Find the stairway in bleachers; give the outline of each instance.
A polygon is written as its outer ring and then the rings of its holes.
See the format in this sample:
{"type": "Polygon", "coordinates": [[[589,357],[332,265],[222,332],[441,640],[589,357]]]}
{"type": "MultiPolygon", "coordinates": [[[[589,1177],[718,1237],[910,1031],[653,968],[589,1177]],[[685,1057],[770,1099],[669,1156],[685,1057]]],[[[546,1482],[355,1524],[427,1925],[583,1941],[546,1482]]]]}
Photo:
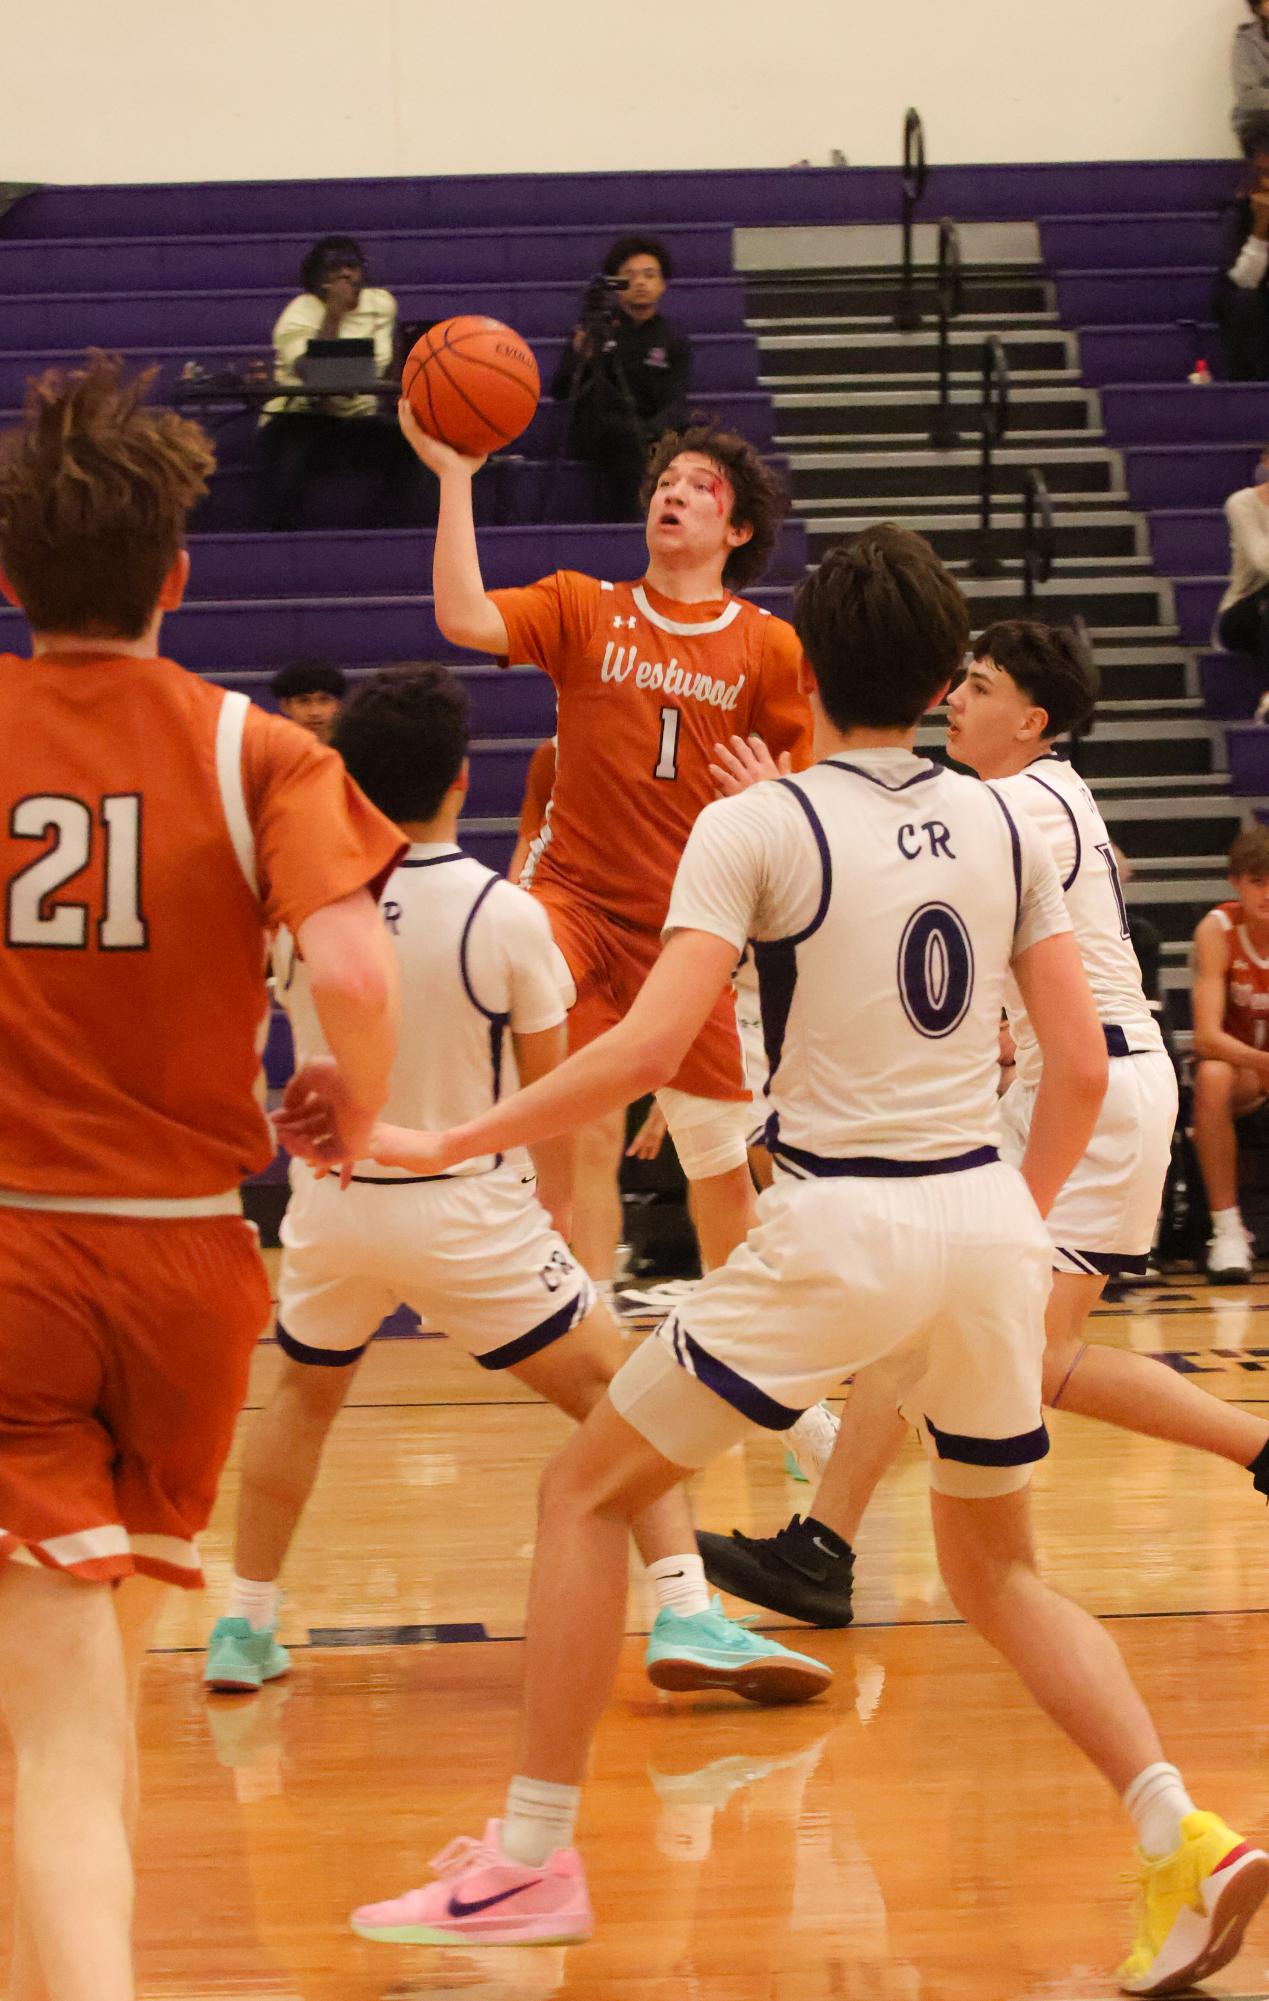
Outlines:
{"type": "MultiPolygon", "coordinates": [[[[963,308],[952,335],[952,403],[962,442],[952,450],[933,448],[928,437],[937,399],[937,309],[928,273],[919,295],[924,325],[914,333],[895,330],[893,276],[869,268],[761,270],[747,277],[747,324],[758,339],[761,384],[773,395],[775,449],[786,454],[797,512],[806,525],[812,559],[838,538],[879,519],[897,520],[925,534],[963,583],[977,627],[1021,610],[1024,478],[1032,466],[1041,469],[1052,496],[1057,541],[1053,575],[1035,594],[1039,616],[1084,616],[1103,678],[1097,727],[1076,753],[1116,841],[1133,864],[1128,901],[1163,933],[1165,982],[1178,991],[1174,1011],[1184,1023],[1187,943],[1196,920],[1224,893],[1224,853],[1253,801],[1229,797],[1222,732],[1208,720],[1196,654],[1224,580],[1225,542],[1221,512],[1148,518],[1130,487],[1128,455],[1108,436],[1105,403],[1122,429],[1186,436],[1186,419],[1214,414],[1183,379],[1179,386],[1100,390],[1102,371],[1152,369],[1165,380],[1185,351],[1181,329],[1103,329],[1091,336],[1092,380],[1079,333],[1061,323],[1053,275],[1039,263],[967,270],[963,308]],[[994,529],[1005,575],[983,579],[971,571],[979,540],[979,391],[983,339],[990,332],[1002,341],[1010,373],[1010,428],[996,461],[994,529]],[[1167,573],[1181,544],[1188,569],[1208,564],[1220,583],[1173,583],[1167,573]]],[[[1120,239],[1104,217],[1040,226],[1044,246],[1112,256],[1120,239]]],[[[1220,498],[1248,474],[1247,454],[1206,443],[1193,450],[1193,474],[1213,487],[1228,473],[1220,498]]],[[[1198,254],[1193,239],[1212,224],[1204,215],[1182,239],[1178,254],[1198,254]]],[[[942,727],[926,725],[919,740],[937,745],[942,727]]],[[[1143,442],[1134,459],[1166,449],[1143,442]]],[[[1163,237],[1148,227],[1140,251],[1163,237]]]]}

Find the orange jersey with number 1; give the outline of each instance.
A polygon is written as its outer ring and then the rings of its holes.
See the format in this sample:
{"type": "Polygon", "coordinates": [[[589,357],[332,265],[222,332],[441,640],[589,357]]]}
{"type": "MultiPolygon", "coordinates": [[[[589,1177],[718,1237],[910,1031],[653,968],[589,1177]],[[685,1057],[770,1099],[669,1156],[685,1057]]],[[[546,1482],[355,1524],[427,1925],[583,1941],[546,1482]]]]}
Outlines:
{"type": "Polygon", "coordinates": [[[550,675],[558,690],[557,767],[549,814],[530,861],[533,887],[557,887],[635,927],[660,932],[683,847],[700,810],[716,796],[708,768],[716,741],[757,732],[775,756],[788,749],[801,764],[809,755],[809,712],[796,684],[801,648],[790,625],[734,595],[706,604],[687,604],[665,597],[644,582],[613,584],[563,570],[527,588],[490,592],[508,627],[508,661],[536,663],[550,675]]]}

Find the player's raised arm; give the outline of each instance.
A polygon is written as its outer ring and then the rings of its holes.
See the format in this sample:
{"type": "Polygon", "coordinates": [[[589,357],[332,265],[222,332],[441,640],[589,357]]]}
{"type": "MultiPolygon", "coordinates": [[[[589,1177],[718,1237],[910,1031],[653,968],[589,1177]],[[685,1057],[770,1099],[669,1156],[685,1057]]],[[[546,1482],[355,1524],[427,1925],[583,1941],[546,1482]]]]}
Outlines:
{"type": "Polygon", "coordinates": [[[479,563],[471,493],[472,479],[485,460],[466,457],[423,432],[404,398],[398,406],[400,429],[421,461],[437,476],[440,484],[440,501],[433,562],[433,587],[437,622],[444,636],[456,645],[497,655],[507,653],[508,635],[501,613],[486,593],[479,563]]]}

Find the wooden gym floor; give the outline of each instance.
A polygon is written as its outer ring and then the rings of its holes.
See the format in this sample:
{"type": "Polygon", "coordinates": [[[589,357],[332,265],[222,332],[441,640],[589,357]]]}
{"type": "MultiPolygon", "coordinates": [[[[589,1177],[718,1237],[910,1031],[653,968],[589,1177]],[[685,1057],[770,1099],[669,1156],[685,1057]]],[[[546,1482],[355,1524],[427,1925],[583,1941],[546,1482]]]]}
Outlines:
{"type": "MultiPolygon", "coordinates": [[[[580,1828],[600,1930],[586,1947],[482,1952],[373,1945],[346,1931],[350,1906],[424,1880],[427,1857],[501,1808],[516,1701],[536,1473],[565,1423],[511,1382],[482,1373],[441,1340],[385,1341],[363,1363],[289,1566],[281,1636],[296,1649],[293,1673],[255,1698],[203,1698],[200,1654],[227,1575],[237,1480],[232,1462],[206,1546],[208,1595],[174,1594],[148,1674],[138,1925],[142,1996],[290,2001],[826,2001],[1092,2001],[1115,1991],[1110,1975],[1129,1938],[1131,1834],[1118,1805],[951,1610],[934,1567],[920,1454],[911,1449],[879,1495],[861,1538],[854,1628],[790,1636],[837,1671],[829,1696],[807,1707],[763,1712],[729,1699],[660,1697],[642,1678],[640,1639],[652,1617],[647,1591],[635,1582],[620,1685],[598,1741],[580,1828]]],[[[1246,1833],[1269,1836],[1269,1511],[1239,1470],[1060,1414],[1035,1487],[1041,1555],[1049,1578],[1109,1619],[1194,1793],[1246,1833]]],[[[1098,1315],[1096,1337],[1167,1357],[1217,1395],[1269,1410],[1269,1285],[1210,1293],[1199,1279],[1180,1278],[1098,1315]]],[[[715,1465],[695,1485],[700,1523],[769,1532],[806,1500],[761,1438],[715,1465]]],[[[1269,1913],[1213,1994],[1261,1997],[1269,1991],[1269,1913]]],[[[279,1353],[270,1342],[259,1349],[251,1403],[266,1393],[279,1353]]]]}

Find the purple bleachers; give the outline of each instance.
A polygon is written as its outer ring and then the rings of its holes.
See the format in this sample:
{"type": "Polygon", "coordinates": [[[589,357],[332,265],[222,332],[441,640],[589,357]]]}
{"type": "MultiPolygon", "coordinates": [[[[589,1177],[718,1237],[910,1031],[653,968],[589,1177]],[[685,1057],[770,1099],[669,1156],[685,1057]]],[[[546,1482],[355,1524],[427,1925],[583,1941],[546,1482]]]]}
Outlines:
{"type": "MultiPolygon", "coordinates": [[[[405,595],[429,590],[434,536],[429,530],[348,532],[323,534],[192,536],[190,599],[405,595]]],[[[485,584],[490,588],[523,583],[565,567],[616,580],[640,576],[647,561],[643,527],[639,523],[610,525],[545,523],[502,528],[482,541],[481,556],[485,584]]],[[[807,545],[803,522],[791,519],[784,524],[767,572],[769,583],[795,582],[807,565],[807,545]]]]}
{"type": "Polygon", "coordinates": [[[1205,321],[1210,317],[1214,274],[1211,264],[1191,268],[1151,269],[1126,268],[1116,271],[1059,270],[1053,273],[1057,307],[1062,322],[1067,326],[1112,325],[1145,322],[1205,321]]]}
{"type": "Polygon", "coordinates": [[[1122,383],[1105,386],[1101,392],[1104,425],[1111,444],[1199,442],[1240,443],[1249,438],[1269,438],[1269,384],[1216,383],[1200,388],[1184,382],[1177,384],[1150,384],[1122,383]]]}
{"type": "Polygon", "coordinates": [[[1153,511],[1150,516],[1151,543],[1155,566],[1169,576],[1213,574],[1228,566],[1229,535],[1223,511],[1218,509],[1174,509],[1153,511]]]}
{"type": "Polygon", "coordinates": [[[1135,506],[1147,509],[1174,506],[1220,508],[1230,493],[1249,482],[1261,447],[1261,440],[1249,438],[1237,443],[1203,442],[1175,445],[1129,446],[1123,451],[1128,487],[1135,506]]]}
{"type": "MultiPolygon", "coordinates": [[[[691,172],[470,176],[406,179],[45,188],[19,202],[0,222],[0,241],[236,234],[313,237],[331,229],[374,232],[534,226],[547,217],[567,217],[574,226],[594,224],[615,235],[628,216],[659,218],[663,226],[712,218],[739,225],[892,220],[899,208],[899,172],[893,168],[795,168],[691,172]]],[[[1064,164],[935,167],[930,176],[926,210],[964,220],[1212,210],[1228,199],[1237,179],[1237,162],[1221,160],[1165,162],[1079,162],[1064,164]]]]}
{"type": "MultiPolygon", "coordinates": [[[[0,231],[0,283],[7,297],[23,294],[246,290],[297,286],[300,263],[313,238],[302,235],[210,238],[190,237],[112,243],[91,239],[35,245],[6,241],[0,231]]],[[[612,229],[591,227],[525,228],[513,233],[502,228],[400,232],[369,235],[363,240],[374,281],[392,288],[425,282],[502,283],[580,282],[597,270],[614,234],[630,233],[634,223],[612,229]]],[[[641,225],[665,236],[677,279],[730,276],[732,269],[732,231],[726,223],[641,225]]]]}
{"type": "MultiPolygon", "coordinates": [[[[194,671],[225,670],[242,666],[277,666],[295,657],[323,655],[345,664],[420,658],[445,658],[454,651],[437,629],[430,595],[408,596],[191,601],[164,622],[164,643],[172,655],[194,671]]],[[[26,627],[19,615],[7,608],[0,610],[0,651],[22,651],[26,644],[26,627]]],[[[746,595],[781,616],[790,615],[792,585],[763,586],[746,595]]]]}
{"type": "Polygon", "coordinates": [[[1224,221],[1218,213],[1190,212],[1148,215],[1116,213],[1097,216],[1047,216],[1040,221],[1041,249],[1046,265],[1053,270],[1116,270],[1129,267],[1213,265],[1217,259],[1224,221]]]}
{"type": "Polygon", "coordinates": [[[1218,365],[1217,328],[1206,321],[1199,324],[1090,326],[1080,327],[1080,354],[1084,381],[1094,387],[1123,382],[1185,382],[1199,356],[1208,359],[1210,368],[1218,365]]]}

